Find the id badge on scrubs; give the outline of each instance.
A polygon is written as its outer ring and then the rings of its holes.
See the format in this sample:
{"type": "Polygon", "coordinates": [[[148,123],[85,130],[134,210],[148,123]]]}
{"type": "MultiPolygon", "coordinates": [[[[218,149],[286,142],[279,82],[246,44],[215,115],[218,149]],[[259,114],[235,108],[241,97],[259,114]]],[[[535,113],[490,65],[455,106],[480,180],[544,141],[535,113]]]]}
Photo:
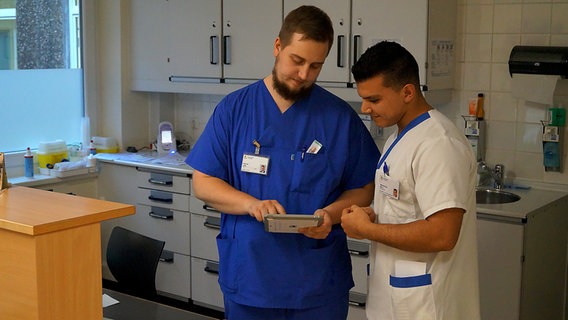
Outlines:
{"type": "Polygon", "coordinates": [[[255,154],[249,154],[245,153],[242,160],[241,171],[246,172],[264,175],[267,175],[269,162],[269,157],[255,154]]]}
{"type": "Polygon", "coordinates": [[[380,175],[379,178],[379,191],[387,196],[398,200],[399,198],[400,184],[398,180],[393,179],[389,176],[385,175],[380,175]]]}

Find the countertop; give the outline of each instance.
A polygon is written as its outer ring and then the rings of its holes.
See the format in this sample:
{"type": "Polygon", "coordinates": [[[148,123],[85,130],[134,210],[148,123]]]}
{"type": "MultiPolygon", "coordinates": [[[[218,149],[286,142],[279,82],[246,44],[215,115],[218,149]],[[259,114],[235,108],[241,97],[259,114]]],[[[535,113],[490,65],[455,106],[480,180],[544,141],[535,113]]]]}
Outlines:
{"type": "Polygon", "coordinates": [[[144,152],[130,153],[105,153],[97,154],[95,157],[98,161],[121,164],[156,170],[164,170],[184,174],[192,174],[193,169],[184,162],[188,154],[177,153],[161,155],[154,151],[142,151],[144,152]]]}
{"type": "MultiPolygon", "coordinates": [[[[540,184],[529,189],[513,189],[505,188],[504,191],[514,193],[520,196],[520,200],[512,203],[500,204],[477,204],[477,213],[505,217],[515,219],[524,219],[530,214],[542,209],[547,206],[568,196],[568,191],[565,191],[553,188],[549,188],[545,185],[540,184]]],[[[141,151],[143,152],[131,153],[126,152],[109,154],[102,153],[95,156],[98,161],[132,166],[150,169],[190,175],[193,173],[193,169],[184,162],[187,155],[183,153],[165,154],[161,155],[154,151],[141,151]]]]}
{"type": "Polygon", "coordinates": [[[13,231],[34,236],[47,233],[89,224],[133,214],[135,213],[135,207],[131,205],[70,195],[31,188],[18,186],[13,186],[0,192],[0,229],[13,231]]]}
{"type": "Polygon", "coordinates": [[[551,204],[568,196],[568,192],[556,190],[532,187],[528,190],[520,189],[510,189],[506,188],[502,190],[519,195],[521,199],[515,202],[502,204],[477,204],[477,210],[478,213],[488,214],[513,218],[524,219],[530,214],[542,209],[546,206],[551,204]]]}

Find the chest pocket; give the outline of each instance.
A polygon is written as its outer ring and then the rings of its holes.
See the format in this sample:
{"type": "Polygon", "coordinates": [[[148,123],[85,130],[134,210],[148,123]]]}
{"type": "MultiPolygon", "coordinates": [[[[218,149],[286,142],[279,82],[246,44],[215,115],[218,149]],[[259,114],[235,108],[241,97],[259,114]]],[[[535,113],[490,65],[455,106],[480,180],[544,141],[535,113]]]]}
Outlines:
{"type": "Polygon", "coordinates": [[[294,161],[291,183],[291,192],[322,194],[329,194],[338,184],[341,177],[341,172],[337,169],[337,165],[332,164],[327,154],[313,154],[298,152],[294,154],[294,161]]]}

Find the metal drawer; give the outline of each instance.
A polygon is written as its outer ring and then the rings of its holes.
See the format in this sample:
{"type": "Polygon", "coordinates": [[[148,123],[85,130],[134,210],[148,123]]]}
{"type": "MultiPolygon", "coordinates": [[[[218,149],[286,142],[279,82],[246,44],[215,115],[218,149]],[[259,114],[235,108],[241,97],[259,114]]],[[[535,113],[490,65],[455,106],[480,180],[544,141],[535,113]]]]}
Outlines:
{"type": "Polygon", "coordinates": [[[166,242],[165,246],[165,250],[169,250],[180,254],[190,255],[190,216],[189,212],[180,211],[158,207],[153,207],[140,204],[136,206],[136,214],[140,223],[138,227],[142,233],[154,238],[156,238],[166,242]]]}
{"type": "Polygon", "coordinates": [[[161,261],[159,262],[156,274],[156,286],[157,290],[169,296],[172,296],[176,298],[189,299],[191,298],[191,276],[190,257],[186,255],[182,255],[165,250],[163,256],[169,254],[172,259],[169,261],[161,261]]]}
{"type": "Polygon", "coordinates": [[[218,283],[218,263],[193,257],[191,258],[192,268],[191,272],[192,294],[192,301],[196,304],[222,311],[224,307],[222,292],[218,283]]]}
{"type": "Polygon", "coordinates": [[[355,284],[351,291],[367,294],[367,266],[369,262],[369,244],[364,242],[348,240],[348,248],[351,255],[352,267],[352,273],[355,284]]]}
{"type": "Polygon", "coordinates": [[[191,216],[191,256],[214,261],[219,261],[219,258],[216,243],[216,236],[218,235],[220,226],[220,218],[192,213],[191,216]]]}
{"type": "Polygon", "coordinates": [[[189,195],[175,193],[149,189],[141,188],[139,187],[137,191],[137,203],[142,204],[176,210],[181,211],[189,211],[189,195]]]}
{"type": "Polygon", "coordinates": [[[137,180],[137,186],[149,189],[153,189],[184,194],[190,194],[190,188],[191,180],[189,176],[180,176],[165,172],[155,172],[141,171],[141,169],[138,169],[137,180]]]}

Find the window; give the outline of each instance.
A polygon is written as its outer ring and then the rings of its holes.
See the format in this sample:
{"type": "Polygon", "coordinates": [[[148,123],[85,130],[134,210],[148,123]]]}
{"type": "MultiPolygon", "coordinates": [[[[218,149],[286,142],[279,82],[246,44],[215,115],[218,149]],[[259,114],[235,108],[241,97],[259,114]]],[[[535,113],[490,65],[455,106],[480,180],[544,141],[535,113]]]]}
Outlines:
{"type": "Polygon", "coordinates": [[[80,0],[0,0],[0,152],[21,151],[29,147],[35,150],[40,142],[62,139],[68,144],[78,143],[82,140],[81,123],[84,116],[84,107],[83,74],[81,56],[81,31],[80,0]]]}

